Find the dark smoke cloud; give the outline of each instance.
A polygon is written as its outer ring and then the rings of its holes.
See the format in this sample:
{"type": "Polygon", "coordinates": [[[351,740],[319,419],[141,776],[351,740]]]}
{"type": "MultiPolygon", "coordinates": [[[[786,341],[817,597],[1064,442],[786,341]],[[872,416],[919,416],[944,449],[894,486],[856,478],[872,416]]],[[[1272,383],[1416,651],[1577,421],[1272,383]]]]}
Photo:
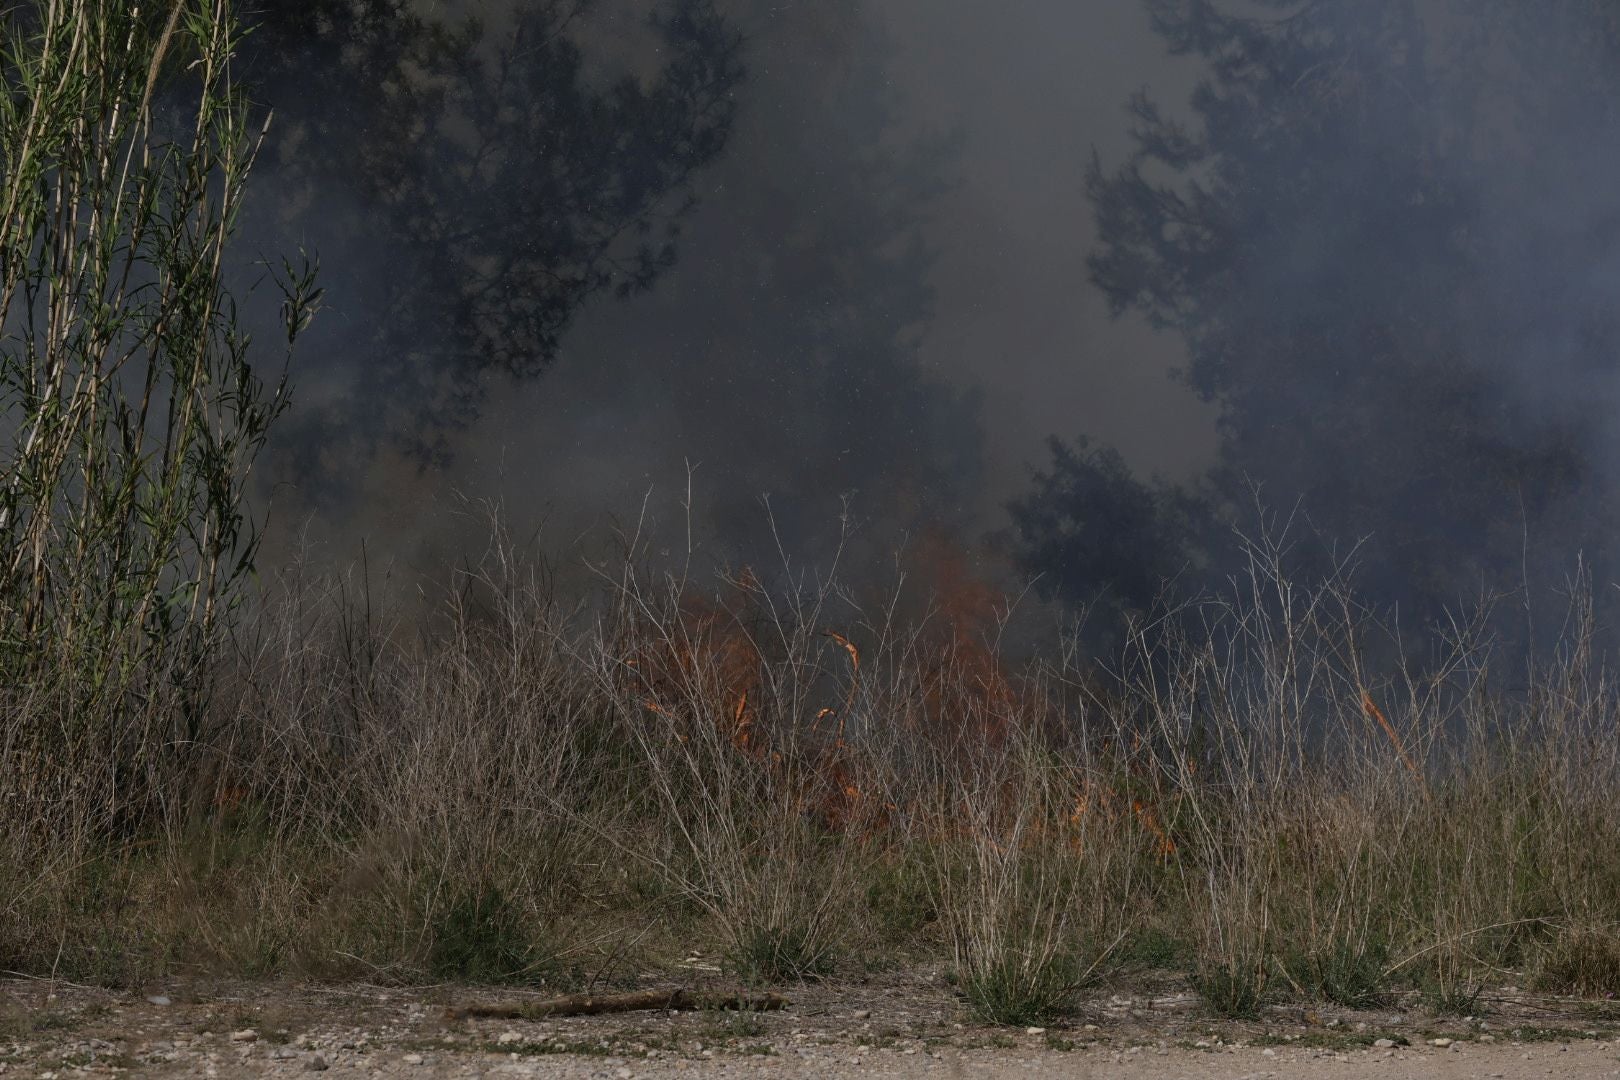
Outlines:
{"type": "MultiPolygon", "coordinates": [[[[1375,600],[1427,621],[1470,599],[1523,584],[1535,600],[1549,594],[1582,555],[1602,583],[1614,572],[1616,549],[1613,394],[1620,326],[1613,313],[1616,200],[1596,178],[1610,174],[1620,125],[1620,26],[1610,6],[1577,0],[1528,7],[1499,0],[1366,0],[1333,2],[1150,0],[1160,36],[1207,73],[1192,97],[1193,117],[1166,111],[1157,88],[1133,102],[1133,151],[1093,169],[1086,184],[1102,227],[1089,269],[1116,311],[1143,315],[1189,344],[1188,381],[1220,409],[1220,458],[1205,487],[1216,509],[1229,518],[1259,485],[1272,507],[1298,508],[1320,537],[1320,566],[1363,540],[1360,583],[1375,600]]],[[[1071,500],[1052,528],[1097,527],[1082,500],[1071,500]]],[[[1101,586],[1123,566],[1065,589],[1101,586]]],[[[1041,535],[1025,536],[1026,558],[1041,550],[1041,535]]],[[[1061,576],[1083,563],[1044,567],[1061,576]]]]}
{"type": "Polygon", "coordinates": [[[1206,467],[1216,448],[1213,413],[1166,376],[1185,361],[1181,344],[1134,318],[1111,320],[1101,296],[1089,283],[1085,263],[1097,240],[1090,206],[1083,193],[1083,177],[1094,150],[1110,160],[1129,151],[1126,99],[1145,85],[1173,100],[1184,100],[1199,73],[1196,65],[1169,55],[1140,3],[1069,3],[1029,0],[990,5],[967,0],[898,0],[881,6],[903,49],[895,68],[919,124],[959,124],[964,134],[959,186],[949,196],[938,235],[941,252],[935,279],[941,294],[940,313],[925,341],[929,352],[953,378],[985,388],[987,481],[981,496],[988,517],[1024,488],[1026,464],[1045,461],[1047,436],[1086,434],[1118,449],[1135,470],[1183,479],[1206,467]]]}
{"type": "MultiPolygon", "coordinates": [[[[634,523],[648,495],[666,548],[685,545],[687,464],[693,464],[696,537],[721,556],[768,559],[774,544],[760,499],[768,495],[783,538],[799,553],[825,557],[847,496],[874,555],[917,529],[947,529],[967,538],[1002,524],[1001,504],[1020,489],[1049,432],[1094,431],[1141,469],[1183,475],[1208,457],[1212,439],[1205,409],[1164,375],[1180,356],[1174,341],[1131,322],[1111,323],[1083,276],[1090,218],[1079,184],[1091,145],[1121,145],[1123,98],[1153,72],[1184,80],[1133,6],[1026,3],[1003,11],[972,3],[736,0],[724,7],[747,38],[737,129],[722,159],[699,179],[700,207],[681,235],[678,261],[647,296],[588,305],[569,332],[554,368],[535,381],[493,380],[477,421],[458,436],[450,465],[424,474],[410,461],[354,444],[322,447],[329,460],[363,473],[359,503],[336,508],[302,500],[299,476],[280,492],[283,526],[309,520],[341,550],[363,535],[402,551],[451,552],[474,541],[469,522],[446,513],[459,494],[500,499],[521,520],[550,519],[552,536],[567,539],[610,518],[634,523]]],[[[306,399],[316,400],[373,312],[360,303],[366,276],[388,270],[364,250],[325,250],[331,309],[298,373],[306,399]]],[[[587,40],[600,45],[635,20],[633,5],[600,8],[587,40]]],[[[498,25],[500,4],[483,11],[498,25]]]]}
{"type": "MultiPolygon", "coordinates": [[[[534,380],[487,376],[476,421],[454,433],[450,463],[427,471],[389,450],[334,444],[321,450],[361,476],[352,506],[299,505],[296,474],[283,523],[313,512],[341,551],[366,535],[402,554],[449,555],[477,544],[482,526],[450,513],[457,495],[501,500],[519,526],[548,519],[554,541],[653,519],[655,549],[679,556],[691,541],[716,560],[770,562],[779,538],[795,556],[826,561],[849,508],[864,528],[860,557],[872,565],[906,536],[944,532],[965,546],[1008,524],[1005,504],[1032,491],[1028,470],[1051,462],[1045,439],[1087,437],[1107,466],[1104,487],[1130,506],[1129,474],[1187,485],[1227,511],[1251,478],[1279,508],[1302,498],[1332,544],[1373,535],[1383,595],[1451,595],[1503,567],[1521,527],[1539,548],[1543,582],[1596,537],[1615,490],[1614,362],[1620,205],[1612,187],[1616,53],[1591,0],[1531,8],[1496,0],[1245,3],[1242,14],[1263,21],[1303,10],[1340,27],[1355,48],[1299,85],[1368,103],[1370,120],[1331,114],[1347,135],[1289,145],[1232,204],[1253,218],[1234,240],[1236,287],[1202,295],[1206,324],[1189,327],[1093,283],[1101,241],[1086,177],[1094,152],[1106,176],[1137,147],[1126,105],[1139,90],[1197,134],[1199,82],[1265,38],[1207,55],[1155,29],[1150,17],[1238,9],[1186,0],[1101,4],[1027,0],[991,6],[969,0],[726,0],[720,8],[744,35],[748,78],[736,89],[737,123],[722,155],[699,172],[673,267],[628,302],[593,297],[568,326],[552,368],[534,380]],[[1264,360],[1211,382],[1206,330],[1239,326],[1229,339],[1264,360]],[[1324,175],[1322,203],[1292,217],[1283,208],[1324,175]],[[1392,167],[1415,178],[1407,191],[1386,191],[1392,167]],[[1439,192],[1446,212],[1401,201],[1439,192]],[[1422,68],[1422,95],[1400,81],[1422,68]]],[[[343,369],[346,336],[379,315],[360,300],[381,253],[329,251],[327,337],[299,378],[318,398],[327,369],[343,369]]],[[[634,0],[604,1],[578,30],[590,67],[655,66],[634,0]]],[[[1181,565],[1160,536],[1145,546],[1165,565],[1181,565]]],[[[1136,549],[1094,521],[1116,554],[1136,549]]],[[[1176,181],[1174,167],[1158,161],[1152,182],[1176,181]]]]}

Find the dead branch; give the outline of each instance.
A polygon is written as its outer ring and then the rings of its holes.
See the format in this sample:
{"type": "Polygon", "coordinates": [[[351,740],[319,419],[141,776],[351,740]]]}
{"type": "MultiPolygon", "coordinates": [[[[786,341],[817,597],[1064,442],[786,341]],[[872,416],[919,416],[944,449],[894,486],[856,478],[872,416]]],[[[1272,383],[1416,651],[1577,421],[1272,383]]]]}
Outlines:
{"type": "Polygon", "coordinates": [[[607,995],[577,994],[535,1001],[447,1008],[445,1016],[450,1019],[535,1019],[551,1017],[591,1015],[648,1010],[667,1010],[777,1011],[789,1004],[788,999],[774,993],[751,997],[738,994],[731,995],[694,992],[678,988],[673,990],[656,990],[607,995]]]}

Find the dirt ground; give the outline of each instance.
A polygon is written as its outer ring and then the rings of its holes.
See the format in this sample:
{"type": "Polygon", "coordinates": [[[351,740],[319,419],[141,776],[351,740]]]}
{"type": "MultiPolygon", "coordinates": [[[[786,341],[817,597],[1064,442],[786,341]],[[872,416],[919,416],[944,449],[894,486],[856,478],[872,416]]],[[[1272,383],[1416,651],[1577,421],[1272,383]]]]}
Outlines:
{"type": "Polygon", "coordinates": [[[290,1077],[319,1071],[330,1076],[441,1077],[741,1077],[745,1076],[1000,1077],[1338,1078],[1620,1076],[1620,1006],[1532,997],[1508,987],[1479,999],[1479,1017],[1437,1018],[1414,999],[1372,1013],[1275,1007],[1257,1022],[1211,1021],[1184,987],[1168,984],[1094,1002],[1071,1022],[1042,1028],[998,1028],[972,1023],[938,977],[923,974],[804,986],[788,992],[792,1005],[778,1013],[643,1013],[536,1021],[452,1019],[446,1007],[520,1000],[524,995],[449,987],[403,989],[361,985],[336,987],[189,981],[119,992],[23,978],[0,982],[0,1077],[64,1078],[103,1073],[137,1076],[290,1077]]]}

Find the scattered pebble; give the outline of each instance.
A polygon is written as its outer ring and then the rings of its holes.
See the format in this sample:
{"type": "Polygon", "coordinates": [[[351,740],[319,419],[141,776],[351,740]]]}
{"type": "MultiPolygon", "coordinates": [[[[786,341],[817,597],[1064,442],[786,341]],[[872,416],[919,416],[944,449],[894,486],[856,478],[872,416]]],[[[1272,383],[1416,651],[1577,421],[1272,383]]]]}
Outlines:
{"type": "MultiPolygon", "coordinates": [[[[115,1008],[131,1008],[122,1026],[112,1019],[23,1042],[0,1043],[1,1080],[49,1068],[61,1080],[107,1067],[169,1070],[221,1079],[250,1075],[289,1080],[305,1071],[396,1077],[436,1075],[514,1077],[553,1075],[548,1069],[606,1080],[634,1080],[697,1064],[695,1050],[710,1063],[704,1071],[751,1068],[754,1054],[780,1054],[807,1068],[837,1070],[839,1062],[922,1078],[923,1071],[996,1048],[1012,1052],[991,1058],[1010,1073],[1041,1065],[1043,1047],[1086,1050],[1074,1063],[1113,1061],[1141,1066],[1149,1055],[1180,1057],[1194,1049],[1207,1052],[1197,1060],[1213,1065],[1208,1052],[1229,1049],[1195,1010],[1148,1028],[1126,1026],[1102,1036],[1096,1023],[1054,1029],[1036,1024],[1022,1029],[1031,1040],[1015,1045],[1016,1028],[967,1030],[948,1014],[926,1021],[904,1001],[885,1005],[885,1027],[871,1019],[876,1008],[853,1009],[854,1002],[807,1015],[824,1017],[812,1027],[777,1029],[760,1044],[739,1029],[735,1036],[703,1018],[659,1018],[671,1027],[636,1031],[616,1042],[602,1034],[610,1028],[562,1021],[557,1033],[525,1029],[419,1027],[417,1022],[431,1011],[408,1005],[402,994],[389,1011],[372,1013],[366,1030],[348,1027],[359,1018],[333,1009],[329,1016],[318,1016],[314,1005],[286,1011],[248,995],[194,998],[181,991],[186,1007],[162,1014],[138,1008],[173,1001],[166,995],[128,995],[88,1017],[116,1016],[115,1008]],[[583,1060],[542,1061],[523,1057],[523,1047],[557,1038],[556,1051],[579,1046],[583,1060]],[[231,1024],[252,1018],[267,1027],[235,1029],[231,1024]]],[[[1497,1022],[1500,1034],[1487,1033],[1477,1021],[1456,1037],[1387,1029],[1385,1037],[1353,1039],[1361,1046],[1314,1047],[1291,1016],[1259,1041],[1240,1036],[1234,1046],[1268,1060],[1250,1065],[1252,1078],[1279,1076],[1281,1048],[1292,1045],[1289,1060],[1388,1062],[1415,1061],[1396,1051],[1412,1045],[1470,1052],[1452,1061],[1477,1060],[1485,1069],[1532,1053],[1512,1039],[1512,1019],[1497,1022]]],[[[1590,1044],[1535,1046],[1536,1061],[1556,1052],[1569,1072],[1577,1057],[1607,1050],[1613,1032],[1593,1029],[1590,1044]]],[[[1378,1017],[1347,1018],[1332,1027],[1377,1036],[1378,1017]]],[[[1517,1067],[1507,1074],[1521,1080],[1528,1074],[1517,1067]]]]}

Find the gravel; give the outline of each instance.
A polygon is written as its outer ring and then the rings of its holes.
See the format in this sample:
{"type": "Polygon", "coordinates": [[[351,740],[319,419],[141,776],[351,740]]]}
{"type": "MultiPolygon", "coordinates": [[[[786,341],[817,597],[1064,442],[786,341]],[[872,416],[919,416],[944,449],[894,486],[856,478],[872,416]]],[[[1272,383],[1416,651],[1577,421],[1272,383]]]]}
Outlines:
{"type": "Polygon", "coordinates": [[[858,983],[824,983],[788,990],[793,1006],[770,1014],[643,1013],[534,1021],[447,1020],[446,1006],[519,999],[521,994],[443,987],[419,990],[201,982],[124,993],[31,980],[0,981],[0,1077],[195,1076],[218,1080],[323,1072],[333,1077],[434,1078],[558,1077],[562,1080],[860,1076],[906,1078],[1048,1076],[1169,1077],[1262,1080],[1401,1076],[1539,1078],[1551,1075],[1620,1077],[1619,1013],[1596,1018],[1602,1006],[1501,995],[1486,1018],[1441,1019],[1412,1007],[1393,1025],[1385,1014],[1278,1007],[1257,1022],[1211,1021],[1184,988],[1171,983],[1092,1003],[1070,1022],[1000,1029],[972,1023],[936,974],[917,973],[858,983]]]}

